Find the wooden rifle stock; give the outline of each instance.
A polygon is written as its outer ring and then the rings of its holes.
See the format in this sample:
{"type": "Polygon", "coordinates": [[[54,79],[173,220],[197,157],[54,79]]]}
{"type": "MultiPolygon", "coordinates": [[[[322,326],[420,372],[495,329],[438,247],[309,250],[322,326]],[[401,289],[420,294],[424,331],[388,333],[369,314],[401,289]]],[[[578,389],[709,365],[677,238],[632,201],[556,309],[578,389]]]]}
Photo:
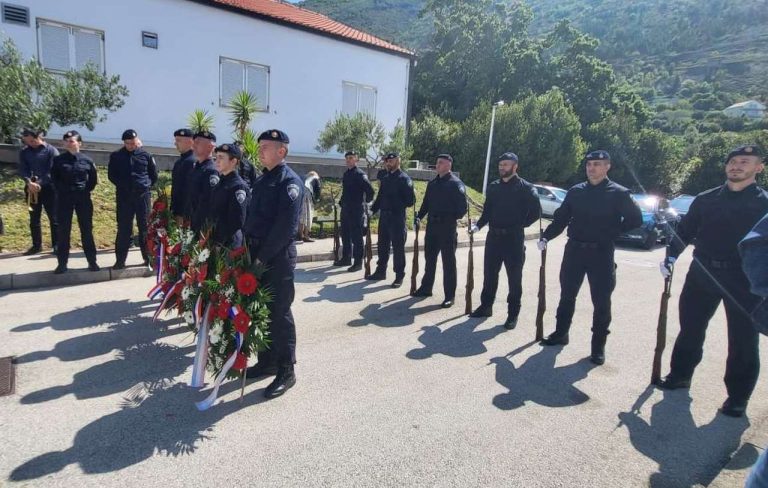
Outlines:
{"type": "MultiPolygon", "coordinates": [[[[417,279],[419,271],[419,235],[420,225],[415,225],[414,228],[415,232],[415,236],[412,267],[411,280],[410,294],[412,295],[416,293],[417,287],[417,279]]],[[[416,211],[414,205],[414,220],[415,222],[416,211]]]]}
{"type": "Polygon", "coordinates": [[[670,276],[665,278],[664,287],[660,302],[660,307],[657,328],[657,338],[652,367],[651,384],[658,385],[661,380],[661,365],[662,355],[665,348],[666,340],[668,304],[671,292],[672,273],[670,276]]]}
{"type": "Polygon", "coordinates": [[[333,213],[333,257],[334,261],[340,261],[341,257],[340,230],[338,219],[338,213],[337,204],[334,192],[329,189],[332,197],[333,213]]]}
{"type": "Polygon", "coordinates": [[[369,277],[371,274],[372,248],[371,223],[371,216],[368,209],[366,204],[363,204],[363,210],[366,217],[366,224],[365,255],[364,268],[365,278],[369,277]]]}
{"type": "MultiPolygon", "coordinates": [[[[469,237],[468,263],[465,293],[466,300],[465,305],[465,314],[470,314],[472,311],[472,295],[474,288],[474,255],[473,251],[474,235],[470,232],[469,237]]],[[[472,229],[472,219],[469,213],[469,205],[467,206],[468,220],[468,228],[472,229]]]]}
{"type": "MultiPolygon", "coordinates": [[[[544,317],[546,310],[546,264],[547,250],[546,248],[541,251],[541,262],[539,272],[538,305],[535,326],[536,324],[535,340],[539,341],[543,339],[544,321],[544,317]]],[[[540,228],[540,239],[543,232],[541,219],[539,220],[540,228]]]]}

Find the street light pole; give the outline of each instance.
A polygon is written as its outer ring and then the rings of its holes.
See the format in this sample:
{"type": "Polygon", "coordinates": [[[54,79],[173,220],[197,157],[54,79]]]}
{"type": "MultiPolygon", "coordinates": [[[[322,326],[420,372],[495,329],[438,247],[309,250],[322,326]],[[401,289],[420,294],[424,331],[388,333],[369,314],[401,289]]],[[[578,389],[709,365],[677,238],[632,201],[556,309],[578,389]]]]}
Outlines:
{"type": "Polygon", "coordinates": [[[483,188],[482,192],[484,196],[486,195],[487,185],[488,184],[489,168],[494,128],[496,107],[504,105],[504,101],[501,100],[493,104],[492,109],[492,115],[490,127],[487,154],[484,173],[483,188]]]}

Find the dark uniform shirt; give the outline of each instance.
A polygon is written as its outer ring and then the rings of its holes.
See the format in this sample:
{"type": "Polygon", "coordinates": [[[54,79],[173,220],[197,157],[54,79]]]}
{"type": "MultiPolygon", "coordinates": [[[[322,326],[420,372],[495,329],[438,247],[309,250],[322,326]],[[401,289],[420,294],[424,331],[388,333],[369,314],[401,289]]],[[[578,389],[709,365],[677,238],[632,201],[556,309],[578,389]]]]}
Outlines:
{"type": "Polygon", "coordinates": [[[140,147],[131,152],[124,147],[110,154],[108,169],[108,179],[116,186],[118,193],[126,192],[129,193],[143,193],[150,189],[150,187],[156,183],[158,177],[157,168],[154,158],[150,153],[140,147]]]}
{"type": "Polygon", "coordinates": [[[739,262],[738,244],[750,231],[755,224],[768,212],[768,192],[753,183],[741,191],[732,191],[725,185],[711,189],[700,194],[693,201],[687,214],[683,217],[676,230],[677,236],[668,248],[669,256],[677,258],[689,243],[694,243],[695,247],[694,256],[719,261],[739,262]]]}
{"type": "Polygon", "coordinates": [[[212,190],[208,221],[214,226],[213,237],[216,242],[226,245],[242,245],[242,237],[241,232],[245,221],[249,189],[246,182],[234,171],[226,175],[221,176],[218,185],[212,190]]]}
{"type": "Polygon", "coordinates": [[[301,211],[304,185],[302,179],[290,168],[284,162],[270,170],[264,170],[263,174],[255,181],[245,223],[245,233],[247,238],[259,241],[258,250],[256,257],[263,263],[268,263],[292,242],[298,230],[298,222],[301,211]]]}
{"type": "Polygon", "coordinates": [[[252,189],[254,183],[258,176],[257,171],[255,167],[252,162],[246,159],[242,159],[239,164],[238,171],[239,175],[245,182],[249,189],[252,189]]]}
{"type": "Polygon", "coordinates": [[[85,191],[90,192],[94,189],[97,183],[97,173],[96,168],[92,160],[88,157],[81,153],[73,154],[67,151],[54,158],[51,174],[56,190],[60,193],[68,193],[85,191]]]}
{"type": "Polygon", "coordinates": [[[554,220],[543,233],[543,238],[550,240],[558,236],[568,226],[568,237],[579,242],[605,244],[611,243],[622,233],[636,228],[642,225],[642,214],[627,188],[606,179],[595,186],[586,181],[576,185],[570,189],[561,205],[554,213],[554,220]]]}
{"type": "Polygon", "coordinates": [[[51,170],[54,158],[59,155],[58,149],[46,143],[44,143],[37,147],[26,146],[20,151],[19,158],[19,164],[18,175],[28,183],[34,177],[37,183],[43,186],[47,185],[51,183],[51,170]]]}
{"type": "Polygon", "coordinates": [[[539,199],[532,184],[516,175],[507,181],[501,179],[493,181],[488,187],[487,195],[482,214],[476,225],[480,228],[488,224],[493,228],[504,229],[522,229],[529,226],[541,217],[541,209],[539,199]]]}
{"type": "Polygon", "coordinates": [[[415,201],[415,195],[412,181],[410,177],[400,169],[393,172],[379,172],[380,186],[379,192],[373,204],[372,209],[374,213],[380,210],[382,211],[401,212],[406,208],[414,205],[415,201]]]}
{"type": "Polygon", "coordinates": [[[354,210],[362,209],[363,201],[368,202],[372,201],[374,194],[374,189],[365,172],[356,166],[345,171],[343,175],[342,184],[342,194],[340,200],[340,204],[342,208],[354,210]]]}
{"type": "Polygon", "coordinates": [[[215,168],[213,160],[205,159],[207,160],[195,162],[192,169],[189,173],[186,188],[187,192],[185,217],[189,218],[193,229],[200,230],[204,221],[207,216],[207,210],[210,203],[210,197],[213,189],[219,182],[219,175],[215,168]]]}
{"type": "Polygon", "coordinates": [[[186,187],[188,180],[189,174],[193,167],[196,160],[192,149],[181,154],[179,158],[174,163],[172,171],[171,203],[170,205],[172,213],[177,216],[184,215],[187,191],[186,187]]]}
{"type": "Polygon", "coordinates": [[[438,176],[428,183],[424,199],[417,215],[418,219],[423,219],[428,213],[431,222],[442,221],[455,221],[461,218],[466,214],[468,206],[467,201],[465,184],[451,172],[442,177],[438,176]]]}

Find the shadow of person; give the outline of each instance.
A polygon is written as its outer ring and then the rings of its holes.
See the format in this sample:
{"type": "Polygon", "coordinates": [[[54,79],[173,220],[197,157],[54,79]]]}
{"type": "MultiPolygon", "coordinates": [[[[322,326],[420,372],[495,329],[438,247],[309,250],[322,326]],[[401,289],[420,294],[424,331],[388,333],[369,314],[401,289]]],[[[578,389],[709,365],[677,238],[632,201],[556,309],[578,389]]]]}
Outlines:
{"type": "Polygon", "coordinates": [[[101,397],[128,390],[142,382],[148,393],[172,384],[172,379],[181,374],[188,368],[190,361],[186,355],[195,350],[194,344],[183,348],[162,343],[145,343],[135,345],[120,353],[118,358],[95,366],[75,374],[70,384],[50,387],[30,393],[21,398],[21,404],[34,404],[57,399],[71,393],[79,400],[101,397]]]}
{"type": "Polygon", "coordinates": [[[337,284],[333,284],[323,285],[316,295],[305,298],[303,302],[310,303],[329,301],[335,303],[350,303],[363,301],[366,293],[370,293],[379,291],[390,288],[388,285],[382,285],[375,287],[366,287],[372,282],[356,280],[344,286],[337,284]]]}
{"type": "Polygon", "coordinates": [[[417,315],[441,309],[441,305],[437,304],[414,308],[410,307],[422,298],[408,297],[405,300],[383,304],[369,304],[360,311],[361,318],[350,321],[347,325],[351,327],[374,325],[381,327],[402,327],[414,324],[417,315]]]}
{"type": "MultiPolygon", "coordinates": [[[[252,390],[245,395],[243,401],[234,400],[219,404],[203,412],[197,410],[193,402],[200,400],[207,394],[181,384],[175,384],[168,388],[160,389],[151,394],[137,388],[117,412],[104,416],[85,426],[75,435],[72,446],[68,450],[48,452],[23,463],[12,471],[9,478],[14,481],[33,480],[58,472],[71,464],[77,463],[85,474],[96,474],[114,472],[139,463],[158,453],[169,456],[190,455],[198,448],[200,442],[210,438],[213,428],[218,421],[238,410],[265,401],[262,389],[252,390]]],[[[240,381],[229,381],[221,388],[221,396],[239,389],[240,381]]]]}
{"type": "Polygon", "coordinates": [[[330,277],[346,272],[346,268],[335,267],[328,265],[326,266],[318,266],[310,268],[296,268],[294,276],[294,282],[307,284],[312,283],[321,283],[330,277]]]}
{"type": "Polygon", "coordinates": [[[20,325],[10,330],[14,332],[22,332],[40,330],[48,327],[60,331],[68,331],[93,327],[114,325],[129,322],[141,314],[155,310],[160,302],[152,302],[148,300],[137,302],[126,299],[122,300],[96,303],[57,314],[51,317],[50,321],[20,325]]]}
{"type": "Polygon", "coordinates": [[[746,418],[730,418],[718,413],[708,424],[697,426],[690,409],[691,399],[687,391],[672,391],[662,390],[663,394],[662,400],[653,405],[649,423],[639,416],[639,407],[634,407],[631,412],[623,412],[619,414],[619,426],[625,426],[628,430],[630,441],[635,449],[658,464],[658,471],[649,477],[649,487],[656,488],[673,486],[677,487],[707,486],[716,476],[731,454],[738,448],[742,434],[750,424],[746,418]]]}
{"type": "Polygon", "coordinates": [[[475,330],[480,322],[473,319],[469,319],[464,322],[450,327],[442,331],[438,325],[431,325],[422,327],[422,334],[418,339],[425,347],[412,349],[405,354],[407,358],[417,360],[431,358],[435,353],[457,358],[478,355],[486,352],[485,342],[494,338],[505,331],[504,326],[498,326],[488,329],[475,330]]]}
{"type": "Polygon", "coordinates": [[[494,396],[492,404],[501,410],[510,410],[522,407],[527,402],[533,402],[543,406],[555,408],[570,407],[582,404],[589,400],[589,396],[574,385],[579,381],[586,378],[595,365],[586,357],[570,365],[555,367],[556,359],[562,348],[544,347],[537,353],[531,356],[520,366],[516,368],[511,359],[514,355],[537,343],[531,342],[504,357],[497,357],[490,360],[496,367],[496,381],[510,392],[494,396]]]}

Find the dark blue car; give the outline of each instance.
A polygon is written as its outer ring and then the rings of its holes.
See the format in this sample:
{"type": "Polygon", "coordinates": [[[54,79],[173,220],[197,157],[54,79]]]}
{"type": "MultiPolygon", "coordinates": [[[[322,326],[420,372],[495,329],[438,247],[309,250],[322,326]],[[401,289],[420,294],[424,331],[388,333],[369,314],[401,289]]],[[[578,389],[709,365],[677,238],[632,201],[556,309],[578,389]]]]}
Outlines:
{"type": "Polygon", "coordinates": [[[637,228],[622,234],[617,238],[617,242],[630,243],[636,243],[649,250],[653,248],[657,242],[667,243],[679,219],[674,209],[670,208],[668,201],[661,197],[645,194],[632,194],[632,197],[641,209],[644,224],[637,228]]]}

